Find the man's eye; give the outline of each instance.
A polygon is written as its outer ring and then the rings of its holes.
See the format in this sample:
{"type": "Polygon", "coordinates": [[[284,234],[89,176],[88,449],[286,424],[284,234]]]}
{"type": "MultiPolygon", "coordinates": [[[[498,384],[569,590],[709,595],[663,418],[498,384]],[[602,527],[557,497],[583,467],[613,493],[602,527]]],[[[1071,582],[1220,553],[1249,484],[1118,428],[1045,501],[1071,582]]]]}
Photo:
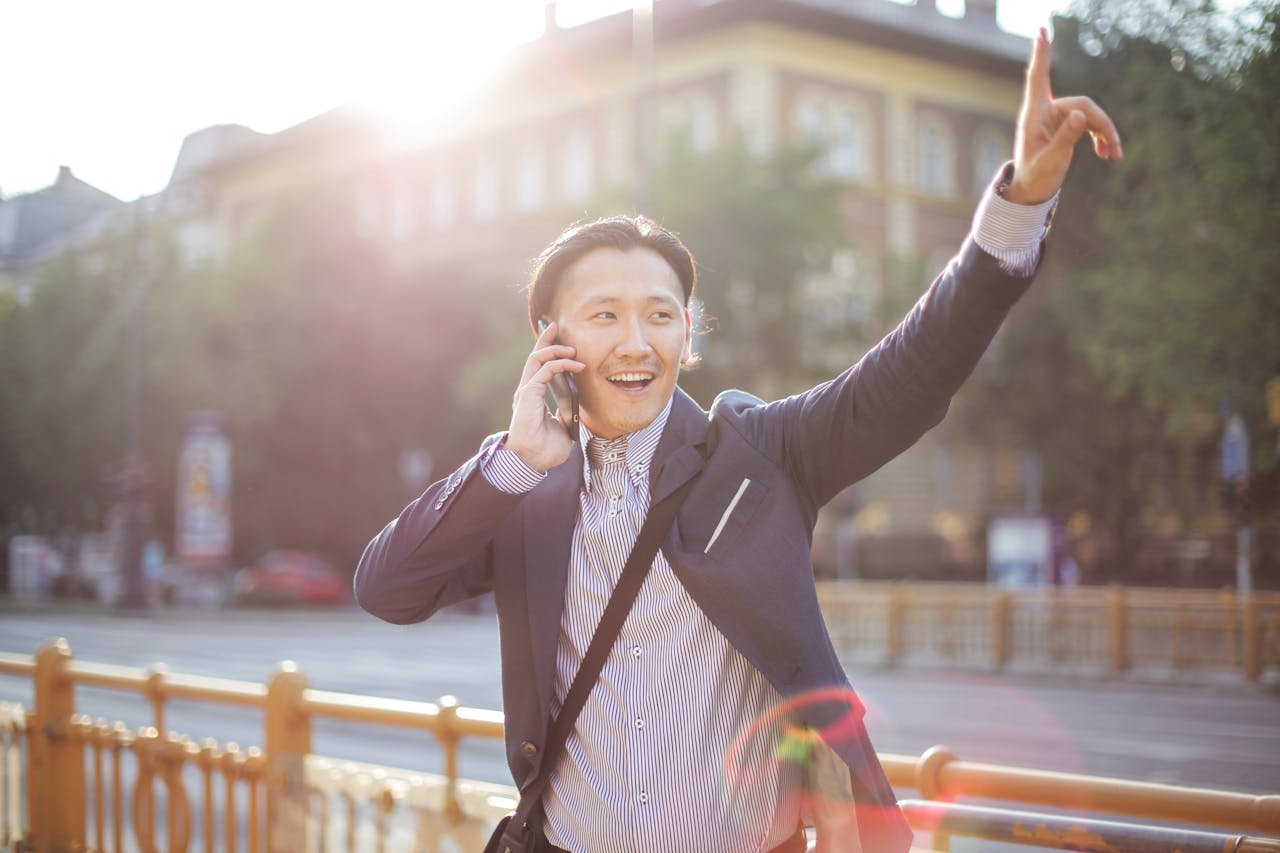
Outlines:
{"type": "Polygon", "coordinates": [[[615,315],[611,312],[605,311],[593,315],[592,319],[614,319],[615,315]]]}
{"type": "Polygon", "coordinates": [[[674,316],[671,312],[667,311],[658,311],[653,315],[655,319],[666,320],[670,320],[674,316]]]}

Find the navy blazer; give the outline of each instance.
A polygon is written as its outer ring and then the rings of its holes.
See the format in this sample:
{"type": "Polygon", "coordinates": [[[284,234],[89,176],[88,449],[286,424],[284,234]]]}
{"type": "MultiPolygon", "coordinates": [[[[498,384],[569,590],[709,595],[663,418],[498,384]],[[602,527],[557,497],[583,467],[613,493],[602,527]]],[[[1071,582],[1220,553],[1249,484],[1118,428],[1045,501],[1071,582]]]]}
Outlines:
{"type": "MultiPolygon", "coordinates": [[[[848,769],[846,793],[856,797],[858,830],[865,851],[906,851],[912,837],[861,723],[863,709],[854,695],[825,628],[815,591],[810,546],[818,509],[834,495],[895,457],[939,421],[1030,279],[1011,277],[970,239],[895,330],[843,374],[793,397],[766,404],[737,390],[719,394],[708,413],[678,388],[649,472],[651,500],[657,502],[694,476],[698,477],[662,547],[677,578],[724,637],[787,699],[836,689],[847,699],[804,704],[796,716],[816,730],[848,769]],[[713,542],[713,535],[744,481],[749,481],[713,542]]],[[[536,776],[549,723],[557,645],[582,473],[578,449],[530,492],[511,496],[492,487],[479,472],[480,463],[497,445],[492,435],[476,455],[417,499],[368,544],[355,576],[356,599],[368,611],[395,624],[421,621],[443,607],[492,590],[500,625],[507,754],[512,776],[522,787],[536,776]]]]}

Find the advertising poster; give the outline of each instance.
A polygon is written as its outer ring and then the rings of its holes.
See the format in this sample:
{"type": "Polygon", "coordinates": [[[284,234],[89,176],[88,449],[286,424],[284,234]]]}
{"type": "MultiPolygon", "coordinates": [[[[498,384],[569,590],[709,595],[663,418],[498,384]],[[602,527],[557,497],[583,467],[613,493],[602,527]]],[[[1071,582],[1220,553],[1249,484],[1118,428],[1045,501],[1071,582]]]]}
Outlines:
{"type": "Polygon", "coordinates": [[[187,565],[224,565],[231,551],[230,488],[231,484],[230,445],[221,425],[221,418],[214,412],[200,412],[193,416],[186,432],[179,458],[175,544],[178,558],[187,565]]]}

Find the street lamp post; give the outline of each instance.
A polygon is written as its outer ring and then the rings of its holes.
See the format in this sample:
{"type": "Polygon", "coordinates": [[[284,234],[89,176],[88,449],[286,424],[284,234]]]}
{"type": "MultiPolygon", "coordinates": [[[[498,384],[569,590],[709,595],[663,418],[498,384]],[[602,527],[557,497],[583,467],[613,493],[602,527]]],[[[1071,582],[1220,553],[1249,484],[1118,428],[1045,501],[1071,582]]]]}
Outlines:
{"type": "Polygon", "coordinates": [[[1221,448],[1222,472],[1224,484],[1237,524],[1237,558],[1236,563],[1237,589],[1240,595],[1249,595],[1252,590],[1252,579],[1250,557],[1252,542],[1252,530],[1249,520],[1248,491],[1250,468],[1249,435],[1243,420],[1239,415],[1231,415],[1228,419],[1224,431],[1221,448]]]}
{"type": "Polygon", "coordinates": [[[134,204],[134,223],[132,241],[132,280],[129,335],[128,434],[125,460],[115,482],[117,498],[123,510],[118,572],[122,582],[116,605],[119,610],[133,612],[147,611],[149,603],[143,581],[142,558],[145,541],[145,500],[149,479],[141,452],[145,317],[147,289],[143,242],[145,221],[144,200],[139,198],[134,204]]]}
{"type": "Polygon", "coordinates": [[[655,141],[655,106],[653,102],[654,78],[654,15],[653,0],[635,0],[632,12],[632,41],[636,107],[634,115],[634,134],[636,174],[634,191],[636,211],[642,214],[649,213],[654,203],[655,141]]]}

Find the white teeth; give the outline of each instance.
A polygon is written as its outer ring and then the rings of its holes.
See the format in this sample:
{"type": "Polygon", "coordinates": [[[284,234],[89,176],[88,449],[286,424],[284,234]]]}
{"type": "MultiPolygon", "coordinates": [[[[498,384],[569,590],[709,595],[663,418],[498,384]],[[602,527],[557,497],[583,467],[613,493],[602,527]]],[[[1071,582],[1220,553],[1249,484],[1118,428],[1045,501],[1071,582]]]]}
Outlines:
{"type": "Polygon", "coordinates": [[[615,382],[641,381],[653,379],[653,375],[648,373],[620,373],[609,377],[609,380],[615,382]]]}

